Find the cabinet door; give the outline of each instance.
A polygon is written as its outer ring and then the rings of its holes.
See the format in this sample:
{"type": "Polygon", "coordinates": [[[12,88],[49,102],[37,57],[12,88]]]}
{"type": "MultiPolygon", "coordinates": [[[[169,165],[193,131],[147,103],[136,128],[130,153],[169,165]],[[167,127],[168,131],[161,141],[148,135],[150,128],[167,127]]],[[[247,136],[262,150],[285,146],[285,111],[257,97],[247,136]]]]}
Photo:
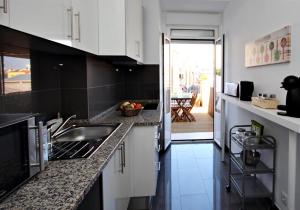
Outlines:
{"type": "Polygon", "coordinates": [[[122,149],[120,155],[121,163],[123,160],[123,169],[119,175],[119,179],[118,198],[119,206],[118,210],[127,210],[127,209],[131,195],[131,191],[130,178],[131,174],[130,169],[131,165],[130,164],[130,153],[131,155],[130,148],[130,142],[128,137],[127,135],[124,139],[123,143],[121,145],[122,149]]]}
{"type": "Polygon", "coordinates": [[[103,171],[103,202],[104,210],[127,210],[127,209],[131,195],[130,186],[131,188],[130,181],[130,156],[129,158],[130,150],[128,138],[129,137],[125,137],[124,142],[120,145],[111,159],[103,171]]]}
{"type": "Polygon", "coordinates": [[[161,40],[162,40],[160,27],[161,23],[160,18],[160,0],[142,0],[143,6],[143,49],[144,47],[143,62],[145,64],[160,64],[160,54],[161,40]]]}
{"type": "Polygon", "coordinates": [[[143,37],[143,13],[142,0],[137,0],[138,5],[137,8],[137,24],[136,41],[137,61],[142,62],[143,62],[143,44],[144,46],[143,37]]]}
{"type": "Polygon", "coordinates": [[[140,126],[138,127],[134,127],[130,138],[131,144],[131,163],[132,167],[131,169],[132,173],[131,177],[132,189],[133,197],[154,196],[156,192],[157,176],[157,172],[159,164],[158,165],[156,153],[157,154],[155,143],[155,126],[140,126]]]}
{"type": "Polygon", "coordinates": [[[143,31],[142,24],[143,20],[142,11],[142,4],[141,0],[127,0],[126,3],[126,42],[127,56],[141,62],[142,60],[143,49],[142,36],[142,29],[143,31]]]}
{"type": "Polygon", "coordinates": [[[71,0],[53,0],[49,1],[33,0],[9,0],[10,6],[10,27],[28,33],[48,39],[57,42],[67,45],[71,46],[71,42],[70,38],[71,34],[71,0]]]}
{"type": "Polygon", "coordinates": [[[9,5],[9,0],[0,0],[0,24],[2,25],[9,26],[9,12],[10,12],[9,8],[10,4],[9,5]]]}
{"type": "Polygon", "coordinates": [[[126,34],[125,25],[125,0],[99,0],[99,55],[118,55],[122,56],[126,55],[126,42],[125,38],[126,34]],[[112,13],[113,10],[113,15],[112,13]]]}
{"type": "Polygon", "coordinates": [[[73,45],[74,47],[94,54],[98,54],[98,0],[91,0],[87,1],[79,0],[72,0],[73,10],[73,45]]]}
{"type": "Polygon", "coordinates": [[[108,163],[104,169],[102,174],[103,180],[103,209],[106,210],[116,210],[116,196],[118,192],[117,191],[117,179],[118,181],[116,174],[115,165],[116,153],[108,163]]]}

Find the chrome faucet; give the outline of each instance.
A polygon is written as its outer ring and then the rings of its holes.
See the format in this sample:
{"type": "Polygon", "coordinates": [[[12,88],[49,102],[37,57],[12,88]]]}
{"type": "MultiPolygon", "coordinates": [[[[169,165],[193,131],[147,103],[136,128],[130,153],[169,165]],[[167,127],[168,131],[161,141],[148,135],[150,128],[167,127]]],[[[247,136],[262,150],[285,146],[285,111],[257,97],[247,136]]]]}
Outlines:
{"type": "Polygon", "coordinates": [[[65,132],[66,130],[71,129],[69,128],[73,126],[68,127],[64,129],[63,128],[71,119],[75,119],[76,117],[76,115],[73,115],[71,116],[64,121],[57,129],[57,130],[54,131],[52,135],[51,133],[51,139],[55,139],[57,137],[61,134],[65,132]]]}

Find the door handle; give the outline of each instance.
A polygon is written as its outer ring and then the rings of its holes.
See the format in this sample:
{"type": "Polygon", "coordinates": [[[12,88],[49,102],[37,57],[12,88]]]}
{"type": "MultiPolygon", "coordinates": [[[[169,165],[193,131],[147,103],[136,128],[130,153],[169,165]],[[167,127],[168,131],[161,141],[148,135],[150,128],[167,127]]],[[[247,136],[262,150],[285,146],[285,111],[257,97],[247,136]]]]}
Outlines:
{"type": "Polygon", "coordinates": [[[81,41],[81,35],[80,20],[80,12],[76,12],[78,13],[74,14],[75,17],[77,17],[78,31],[78,35],[76,39],[75,40],[79,42],[81,41]]]}
{"type": "Polygon", "coordinates": [[[3,9],[3,13],[7,14],[8,12],[8,0],[3,0],[3,6],[0,7],[0,9],[3,9]]]}
{"type": "Polygon", "coordinates": [[[66,36],[72,40],[73,38],[73,8],[71,7],[67,9],[67,13],[69,14],[70,18],[70,34],[66,36]]]}

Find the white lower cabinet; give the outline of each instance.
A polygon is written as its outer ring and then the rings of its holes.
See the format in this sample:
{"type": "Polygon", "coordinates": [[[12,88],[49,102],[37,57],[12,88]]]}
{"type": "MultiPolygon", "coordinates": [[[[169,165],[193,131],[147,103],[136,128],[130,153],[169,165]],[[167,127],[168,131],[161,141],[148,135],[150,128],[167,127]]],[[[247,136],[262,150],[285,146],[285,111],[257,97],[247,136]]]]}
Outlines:
{"type": "Polygon", "coordinates": [[[141,197],[152,196],[156,194],[157,178],[160,167],[159,156],[159,150],[160,150],[158,142],[159,136],[157,126],[135,126],[126,136],[104,169],[102,174],[103,178],[103,204],[104,210],[127,210],[130,198],[131,197],[141,197]]]}
{"type": "Polygon", "coordinates": [[[132,197],[137,197],[152,196],[156,194],[157,178],[160,167],[159,157],[158,130],[158,126],[137,126],[132,128],[130,135],[131,149],[131,166],[132,164],[131,174],[132,197]]]}
{"type": "Polygon", "coordinates": [[[130,163],[129,159],[130,149],[129,140],[126,136],[124,140],[120,145],[115,153],[104,169],[102,174],[103,178],[103,209],[106,210],[127,210],[127,209],[131,195],[130,182],[130,163]]]}

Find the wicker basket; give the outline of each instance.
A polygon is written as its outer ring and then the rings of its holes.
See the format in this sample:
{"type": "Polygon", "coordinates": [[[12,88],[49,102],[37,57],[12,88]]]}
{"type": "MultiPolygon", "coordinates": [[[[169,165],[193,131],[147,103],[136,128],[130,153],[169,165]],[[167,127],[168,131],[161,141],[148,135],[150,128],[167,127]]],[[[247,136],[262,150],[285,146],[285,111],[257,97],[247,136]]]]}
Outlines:
{"type": "Polygon", "coordinates": [[[122,115],[128,117],[132,117],[138,115],[139,113],[142,109],[137,109],[129,110],[125,110],[121,109],[121,111],[122,115]]]}
{"type": "Polygon", "coordinates": [[[262,99],[258,97],[252,97],[252,101],[251,103],[256,106],[266,109],[276,109],[279,103],[279,101],[275,99],[262,99]]]}

